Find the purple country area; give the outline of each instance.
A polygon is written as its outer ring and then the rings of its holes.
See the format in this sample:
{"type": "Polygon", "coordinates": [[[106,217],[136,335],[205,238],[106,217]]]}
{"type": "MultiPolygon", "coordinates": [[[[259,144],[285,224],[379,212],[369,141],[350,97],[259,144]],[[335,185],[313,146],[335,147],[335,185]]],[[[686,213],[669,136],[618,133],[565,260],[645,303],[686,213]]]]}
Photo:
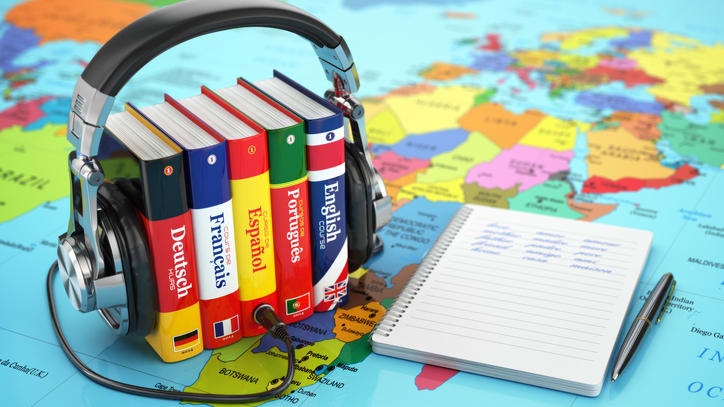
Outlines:
{"type": "Polygon", "coordinates": [[[40,108],[44,115],[39,119],[29,124],[25,128],[25,130],[34,130],[42,128],[46,123],[55,123],[55,124],[67,122],[70,106],[70,98],[64,97],[62,98],[55,98],[41,104],[40,108]]]}
{"type": "Polygon", "coordinates": [[[22,68],[31,68],[33,67],[19,66],[14,64],[13,60],[28,49],[38,44],[40,37],[34,34],[32,29],[22,29],[7,23],[0,23],[0,72],[5,73],[14,72],[22,68]]]}
{"type": "Polygon", "coordinates": [[[586,106],[598,109],[610,109],[612,110],[660,115],[664,108],[660,103],[656,102],[643,101],[630,98],[623,96],[606,94],[602,93],[583,91],[576,98],[576,103],[586,106]]]}
{"type": "Polygon", "coordinates": [[[504,53],[485,53],[476,56],[474,61],[469,67],[472,69],[483,71],[503,71],[516,60],[504,53]]]}
{"type": "MultiPolygon", "coordinates": [[[[308,346],[320,341],[334,338],[335,334],[333,333],[334,323],[334,311],[329,311],[325,312],[316,312],[311,316],[301,321],[288,325],[288,331],[292,339],[293,345],[297,348],[308,346]]],[[[283,352],[287,351],[286,346],[282,341],[272,338],[268,333],[261,338],[259,346],[252,350],[253,353],[262,353],[276,347],[283,352]]]]}
{"type": "Polygon", "coordinates": [[[420,134],[410,134],[397,143],[390,145],[385,145],[377,144],[372,147],[372,151],[375,155],[383,153],[387,151],[393,151],[397,154],[406,157],[428,160],[435,156],[453,149],[466,140],[468,136],[468,132],[460,128],[456,128],[420,134]]]}
{"type": "Polygon", "coordinates": [[[610,43],[613,47],[630,49],[643,47],[647,47],[651,45],[652,33],[653,32],[645,30],[643,31],[634,31],[630,32],[628,37],[615,39],[610,41],[610,43]]]}

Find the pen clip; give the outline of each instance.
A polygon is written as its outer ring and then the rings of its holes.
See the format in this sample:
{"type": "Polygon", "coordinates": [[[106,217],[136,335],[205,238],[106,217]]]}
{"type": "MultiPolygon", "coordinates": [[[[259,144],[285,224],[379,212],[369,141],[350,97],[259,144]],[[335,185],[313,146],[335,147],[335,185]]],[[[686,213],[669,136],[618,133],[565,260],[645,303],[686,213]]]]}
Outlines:
{"type": "Polygon", "coordinates": [[[660,311],[656,321],[657,324],[661,322],[663,315],[668,307],[670,303],[676,284],[676,280],[673,280],[666,300],[660,311]]]}

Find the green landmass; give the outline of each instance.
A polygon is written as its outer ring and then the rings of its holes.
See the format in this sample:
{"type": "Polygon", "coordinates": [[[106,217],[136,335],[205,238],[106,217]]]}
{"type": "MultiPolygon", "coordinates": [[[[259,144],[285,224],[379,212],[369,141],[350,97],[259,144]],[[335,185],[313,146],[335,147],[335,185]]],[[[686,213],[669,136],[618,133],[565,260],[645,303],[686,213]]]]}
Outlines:
{"type": "Polygon", "coordinates": [[[528,212],[574,219],[583,217],[583,215],[569,208],[567,195],[572,192],[571,186],[568,182],[561,180],[547,180],[545,183],[535,186],[520,193],[513,198],[509,199],[510,205],[510,209],[528,212]]]}
{"type": "Polygon", "coordinates": [[[27,131],[18,126],[8,127],[0,131],[0,179],[0,223],[10,220],[46,202],[53,201],[69,194],[69,178],[67,156],[72,147],[65,137],[65,125],[52,124],[48,123],[40,129],[27,131]]]}
{"type": "Polygon", "coordinates": [[[665,111],[662,114],[663,122],[658,126],[661,131],[661,140],[665,140],[669,142],[672,149],[683,156],[717,167],[724,165],[724,123],[711,123],[703,125],[690,122],[680,113],[676,113],[665,111]]]}

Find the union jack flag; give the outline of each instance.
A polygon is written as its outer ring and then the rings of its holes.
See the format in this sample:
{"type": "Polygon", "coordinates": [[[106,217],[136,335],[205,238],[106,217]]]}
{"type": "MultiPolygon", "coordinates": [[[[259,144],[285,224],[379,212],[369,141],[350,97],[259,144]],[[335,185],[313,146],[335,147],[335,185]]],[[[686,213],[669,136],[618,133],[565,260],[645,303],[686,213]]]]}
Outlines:
{"type": "Polygon", "coordinates": [[[339,302],[347,293],[347,281],[340,281],[335,284],[328,286],[324,288],[324,302],[339,302]]]}

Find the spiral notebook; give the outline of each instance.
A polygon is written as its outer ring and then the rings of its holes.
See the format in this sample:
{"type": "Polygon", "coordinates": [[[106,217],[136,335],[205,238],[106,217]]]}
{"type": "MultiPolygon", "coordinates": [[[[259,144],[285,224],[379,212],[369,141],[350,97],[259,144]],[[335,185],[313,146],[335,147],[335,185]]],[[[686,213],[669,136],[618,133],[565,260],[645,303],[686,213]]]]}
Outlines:
{"type": "Polygon", "coordinates": [[[595,396],[600,393],[605,373],[635,289],[648,255],[652,239],[652,232],[465,204],[457,213],[426,256],[404,290],[376,329],[371,338],[372,350],[376,353],[588,396],[595,396]]]}

